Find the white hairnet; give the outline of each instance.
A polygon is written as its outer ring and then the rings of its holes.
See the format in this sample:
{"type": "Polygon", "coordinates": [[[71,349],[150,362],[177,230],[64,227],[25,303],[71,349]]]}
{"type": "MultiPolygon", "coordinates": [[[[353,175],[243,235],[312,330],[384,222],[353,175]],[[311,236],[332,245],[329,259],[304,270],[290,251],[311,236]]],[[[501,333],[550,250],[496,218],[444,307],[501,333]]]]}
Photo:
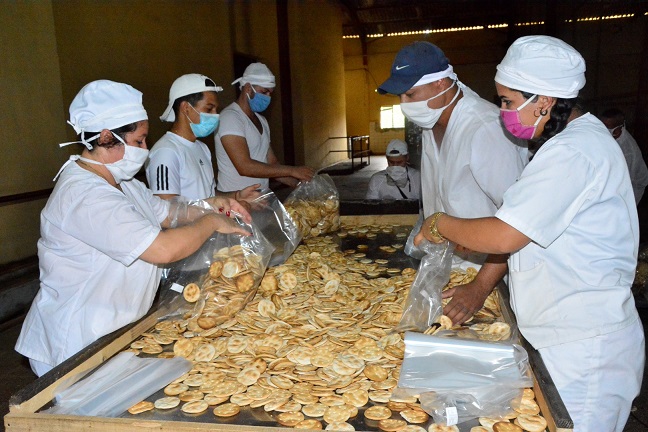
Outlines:
{"type": "Polygon", "coordinates": [[[142,93],[129,85],[107,80],[98,80],[88,84],[81,89],[72,102],[69,109],[70,117],[69,123],[78,135],[86,131],[99,132],[104,129],[112,130],[135,122],[149,119],[142,103],[142,93]]]}
{"type": "Polygon", "coordinates": [[[266,65],[262,63],[251,63],[245,70],[243,76],[232,82],[232,84],[238,83],[242,87],[248,83],[270,89],[275,87],[275,77],[266,65]]]}
{"type": "Polygon", "coordinates": [[[509,48],[502,62],[497,67],[496,82],[512,89],[540,95],[563,98],[575,98],[585,84],[585,61],[578,51],[561,40],[550,36],[538,35],[540,36],[527,36],[517,39],[509,48]]]}

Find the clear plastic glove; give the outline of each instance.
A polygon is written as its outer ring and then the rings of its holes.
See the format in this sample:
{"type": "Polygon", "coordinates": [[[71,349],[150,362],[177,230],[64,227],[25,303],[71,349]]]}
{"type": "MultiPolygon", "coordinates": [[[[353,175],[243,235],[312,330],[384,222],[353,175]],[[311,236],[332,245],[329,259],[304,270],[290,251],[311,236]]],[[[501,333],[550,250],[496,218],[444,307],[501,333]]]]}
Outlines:
{"type": "Polygon", "coordinates": [[[235,214],[231,213],[231,217],[226,216],[221,214],[211,213],[205,216],[211,218],[214,224],[214,231],[224,234],[239,234],[245,236],[250,236],[251,232],[247,230],[237,223],[233,218],[235,214]]]}
{"type": "Polygon", "coordinates": [[[236,200],[232,198],[216,196],[205,200],[217,213],[226,215],[228,218],[233,216],[232,212],[237,212],[246,223],[251,223],[251,217],[247,209],[240,203],[236,200]]]}

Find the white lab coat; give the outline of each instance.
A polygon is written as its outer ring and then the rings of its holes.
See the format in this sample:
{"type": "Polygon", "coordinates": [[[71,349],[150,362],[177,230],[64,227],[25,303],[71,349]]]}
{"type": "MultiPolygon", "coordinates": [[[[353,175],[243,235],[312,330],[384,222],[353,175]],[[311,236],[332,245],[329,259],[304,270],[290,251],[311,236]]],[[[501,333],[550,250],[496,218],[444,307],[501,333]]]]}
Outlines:
{"type": "Polygon", "coordinates": [[[160,224],[168,215],[169,203],[153,195],[144,184],[135,180],[120,183],[123,193],[94,174],[81,168],[75,163],[70,163],[62,172],[51,196],[41,214],[41,237],[38,243],[41,286],[25,320],[15,349],[29,358],[51,366],[57,365],[97,339],[142,317],[150,308],[160,280],[160,271],[157,266],[137,259],[154,241],[161,229],[160,224]]]}
{"type": "MultiPolygon", "coordinates": [[[[591,380],[581,390],[560,392],[567,408],[575,413],[600,410],[626,412],[625,402],[610,398],[602,403],[591,391],[610,370],[610,366],[625,361],[626,367],[638,371],[639,382],[631,375],[614,390],[631,401],[642,376],[644,354],[634,358],[620,357],[617,350],[605,349],[587,353],[579,351],[581,341],[618,332],[625,338],[618,343],[629,349],[637,343],[637,337],[630,337],[623,331],[637,323],[638,315],[630,288],[633,281],[636,264],[639,237],[637,213],[627,167],[621,151],[603,124],[590,113],[571,121],[565,130],[545,143],[527,166],[519,179],[504,195],[504,203],[495,216],[531,238],[531,243],[509,258],[509,281],[512,305],[521,334],[547,358],[551,375],[569,374],[566,364],[579,364],[587,357],[596,356],[586,377],[576,376],[563,378],[562,383],[569,388],[571,378],[591,380]]],[[[600,431],[616,430],[613,425],[601,425],[600,431]]],[[[583,424],[594,424],[583,418],[583,424]]],[[[582,431],[595,429],[577,428],[582,431]]]]}
{"type": "Polygon", "coordinates": [[[635,197],[635,202],[639,203],[643,195],[645,189],[648,184],[648,168],[643,158],[642,153],[634,137],[623,127],[622,132],[617,141],[623,153],[627,164],[635,197]]]}
{"type": "Polygon", "coordinates": [[[416,169],[411,167],[407,167],[408,177],[408,181],[400,190],[405,194],[406,198],[402,196],[397,185],[387,174],[387,170],[382,170],[372,175],[367,189],[366,199],[389,200],[420,199],[420,172],[416,169]]]}
{"type": "MultiPolygon", "coordinates": [[[[500,120],[499,109],[493,104],[484,100],[463,84],[458,83],[463,95],[452,112],[441,146],[437,145],[431,129],[424,130],[422,136],[421,177],[422,188],[421,193],[425,218],[439,211],[461,218],[474,218],[492,216],[501,205],[504,193],[516,180],[528,160],[528,151],[524,142],[513,137],[505,131],[500,120]]],[[[462,255],[462,259],[455,259],[454,265],[465,268],[470,266],[479,268],[486,258],[486,254],[474,254],[462,255]]]]}
{"type": "Polygon", "coordinates": [[[424,214],[428,217],[435,212],[442,211],[456,217],[469,218],[492,216],[501,205],[504,193],[516,180],[528,160],[528,152],[523,142],[514,138],[506,132],[501,123],[498,109],[495,105],[484,100],[460,82],[459,86],[463,95],[453,110],[440,147],[436,143],[431,129],[424,130],[422,137],[421,179],[424,214]]]}

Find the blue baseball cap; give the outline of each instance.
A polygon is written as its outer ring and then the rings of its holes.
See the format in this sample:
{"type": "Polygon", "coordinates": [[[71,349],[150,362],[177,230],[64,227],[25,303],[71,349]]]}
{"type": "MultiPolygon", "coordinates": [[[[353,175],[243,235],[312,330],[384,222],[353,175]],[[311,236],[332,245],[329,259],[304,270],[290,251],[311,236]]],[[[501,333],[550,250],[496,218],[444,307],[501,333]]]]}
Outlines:
{"type": "Polygon", "coordinates": [[[423,41],[417,41],[401,49],[396,56],[391,69],[391,76],[377,88],[378,94],[390,94],[399,95],[404,93],[413,87],[416,82],[426,75],[443,71],[449,67],[449,62],[442,50],[432,43],[423,41]]]}

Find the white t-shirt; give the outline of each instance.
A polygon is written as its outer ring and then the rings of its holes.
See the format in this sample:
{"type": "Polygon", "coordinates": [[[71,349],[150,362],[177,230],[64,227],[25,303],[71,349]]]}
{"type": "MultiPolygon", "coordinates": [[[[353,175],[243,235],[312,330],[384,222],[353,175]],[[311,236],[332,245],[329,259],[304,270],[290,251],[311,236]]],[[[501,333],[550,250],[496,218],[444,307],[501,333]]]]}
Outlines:
{"type": "Polygon", "coordinates": [[[420,199],[420,172],[413,167],[407,167],[407,171],[409,179],[406,185],[400,188],[406,198],[399,192],[399,188],[393,180],[387,175],[387,171],[383,170],[373,174],[370,180],[366,196],[366,199],[381,199],[391,200],[420,199]]]}
{"type": "Polygon", "coordinates": [[[628,166],[631,181],[635,197],[635,202],[639,203],[643,195],[645,189],[648,184],[648,168],[644,160],[640,149],[636,141],[624,127],[621,134],[617,140],[617,142],[621,148],[628,166]]]}
{"type": "Polygon", "coordinates": [[[260,182],[262,188],[269,188],[269,178],[253,178],[240,175],[231,161],[221,142],[222,136],[233,135],[245,138],[251,159],[262,162],[267,164],[267,158],[270,147],[270,129],[267,121],[262,115],[255,113],[262,126],[262,133],[260,133],[254,124],[235,101],[220,113],[220,125],[216,134],[215,141],[216,156],[218,167],[218,180],[217,189],[222,192],[236,191],[260,182]]]}
{"type": "Polygon", "coordinates": [[[209,198],[215,196],[215,181],[210,152],[206,144],[198,140],[192,142],[172,132],[168,132],[157,141],[150,152],[146,167],[146,174],[150,189],[156,194],[173,194],[182,196],[192,200],[209,198]]]}
{"type": "Polygon", "coordinates": [[[135,179],[120,183],[123,193],[96,175],[81,168],[75,163],[70,163],[63,171],[41,215],[41,237],[37,244],[40,269],[40,288],[25,319],[15,350],[32,359],[53,366],[57,365],[97,339],[142,317],[151,307],[160,279],[160,271],[157,266],[137,258],[153,243],[161,229],[160,224],[168,215],[169,203],[153,195],[144,184],[135,179]]]}
{"type": "Polygon", "coordinates": [[[522,334],[536,349],[614,332],[631,324],[638,317],[630,287],[633,282],[637,258],[639,232],[637,212],[627,167],[621,151],[603,124],[590,113],[571,121],[565,130],[549,140],[539,149],[518,180],[505,194],[503,204],[495,216],[531,238],[531,243],[509,258],[509,269],[512,307],[522,334]]]}

